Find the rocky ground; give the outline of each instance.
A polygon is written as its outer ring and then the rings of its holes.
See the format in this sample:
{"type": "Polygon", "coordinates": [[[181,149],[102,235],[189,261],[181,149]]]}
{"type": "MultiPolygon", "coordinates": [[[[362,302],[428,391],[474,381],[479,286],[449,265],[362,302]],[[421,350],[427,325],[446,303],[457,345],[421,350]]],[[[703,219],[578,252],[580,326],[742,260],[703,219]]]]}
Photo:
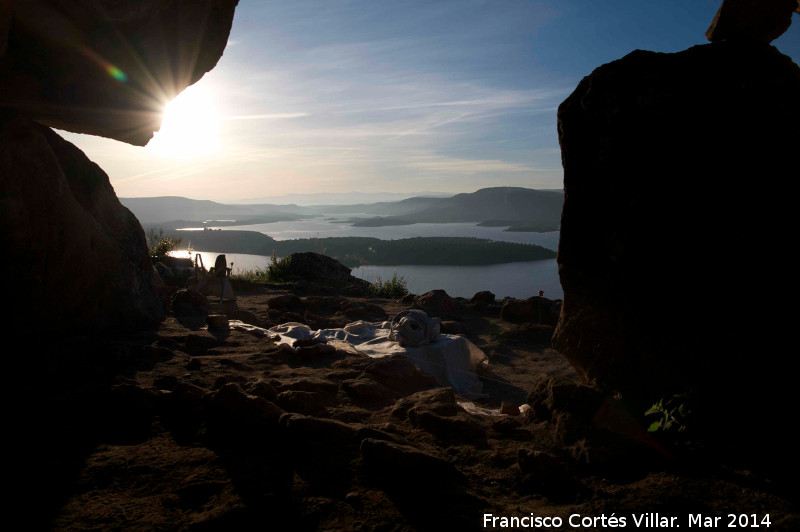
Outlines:
{"type": "Polygon", "coordinates": [[[647,434],[642,413],[627,412],[623,398],[609,396],[582,384],[572,368],[549,344],[557,303],[548,302],[540,325],[537,300],[495,302],[490,294],[479,294],[471,301],[436,292],[400,300],[376,299],[308,287],[259,286],[246,293],[240,288],[237,304],[215,305],[210,298],[179,292],[161,328],[129,337],[60,339],[57,350],[43,328],[41,338],[30,339],[30,353],[13,373],[20,385],[16,403],[24,418],[12,424],[24,475],[14,486],[28,529],[85,530],[113,529],[338,530],[468,530],[484,528],[484,515],[561,518],[552,529],[602,529],[619,523],[608,518],[625,518],[629,528],[641,513],[675,516],[680,527],[688,528],[690,515],[721,516],[718,526],[727,526],[729,512],[762,522],[767,513],[773,530],[793,530],[800,526],[800,509],[790,481],[737,462],[732,454],[701,447],[680,438],[647,434]],[[443,332],[465,335],[487,353],[488,363],[477,369],[488,397],[474,403],[489,410],[528,404],[531,408],[521,415],[468,414],[450,388],[441,386],[402,357],[371,359],[343,346],[306,345],[294,351],[278,347],[274,341],[243,330],[207,330],[206,314],[224,312],[229,318],[264,327],[297,320],[316,328],[338,327],[355,320],[382,321],[411,306],[441,318],[443,332]]]}

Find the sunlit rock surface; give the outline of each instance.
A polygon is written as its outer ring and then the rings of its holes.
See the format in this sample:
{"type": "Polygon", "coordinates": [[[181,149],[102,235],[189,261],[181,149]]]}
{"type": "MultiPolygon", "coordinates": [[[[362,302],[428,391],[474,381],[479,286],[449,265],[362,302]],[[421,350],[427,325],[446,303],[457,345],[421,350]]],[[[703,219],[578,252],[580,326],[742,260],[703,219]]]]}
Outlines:
{"type": "Polygon", "coordinates": [[[0,107],[13,108],[40,123],[68,131],[104,136],[136,145],[145,145],[159,127],[164,105],[216,65],[227,43],[237,0],[147,0],[132,2],[113,0],[13,0],[0,3],[0,107]]]}
{"type": "Polygon", "coordinates": [[[778,431],[790,388],[783,386],[789,372],[789,319],[782,309],[791,273],[785,256],[790,240],[793,201],[784,189],[797,178],[800,140],[800,68],[766,43],[728,41],[690,48],[674,55],[639,51],[594,70],[559,108],[558,124],[565,178],[565,195],[558,259],[565,300],[553,344],[586,377],[644,407],[662,397],[693,390],[700,406],[696,413],[714,421],[706,427],[756,423],[730,443],[736,445],[759,431],[778,431]]]}

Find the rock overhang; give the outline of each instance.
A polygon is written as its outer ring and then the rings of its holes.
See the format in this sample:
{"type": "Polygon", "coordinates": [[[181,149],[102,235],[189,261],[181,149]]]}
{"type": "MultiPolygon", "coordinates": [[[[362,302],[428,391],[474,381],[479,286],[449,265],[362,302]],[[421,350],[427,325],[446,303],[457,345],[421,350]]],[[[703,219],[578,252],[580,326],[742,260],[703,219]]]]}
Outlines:
{"type": "Polygon", "coordinates": [[[143,147],[159,128],[164,105],[216,65],[226,46],[238,0],[151,0],[133,3],[116,0],[11,0],[0,5],[0,107],[11,108],[44,125],[72,132],[102,136],[143,147]]]}

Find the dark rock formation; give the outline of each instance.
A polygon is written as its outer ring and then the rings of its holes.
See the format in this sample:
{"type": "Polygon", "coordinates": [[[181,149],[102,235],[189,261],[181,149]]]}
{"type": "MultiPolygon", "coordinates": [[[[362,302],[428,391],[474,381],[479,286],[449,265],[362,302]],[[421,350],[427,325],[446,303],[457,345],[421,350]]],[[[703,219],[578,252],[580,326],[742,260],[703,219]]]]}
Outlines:
{"type": "Polygon", "coordinates": [[[164,286],[149,260],[144,232],[135,217],[119,203],[105,173],[78,149],[47,128],[9,112],[0,112],[0,224],[3,228],[0,244],[4,254],[2,278],[6,280],[6,299],[11,301],[27,326],[36,327],[36,322],[46,323],[47,329],[123,329],[156,322],[164,315],[161,294],[164,286]]]}
{"type": "Polygon", "coordinates": [[[334,259],[327,256],[311,252],[295,253],[288,256],[288,268],[287,277],[310,282],[340,287],[353,286],[366,290],[369,286],[367,282],[351,275],[351,270],[334,259]]]}
{"type": "Polygon", "coordinates": [[[552,300],[539,296],[534,296],[524,300],[512,298],[507,298],[503,300],[500,316],[503,320],[514,323],[527,323],[534,322],[555,325],[558,320],[561,306],[561,300],[552,300]]]}
{"type": "Polygon", "coordinates": [[[462,306],[459,302],[448,295],[445,290],[439,289],[435,289],[418,296],[414,297],[414,305],[427,311],[440,312],[452,312],[457,310],[462,306]]]}
{"type": "Polygon", "coordinates": [[[783,34],[790,26],[793,11],[800,12],[800,2],[796,0],[724,0],[706,33],[707,38],[713,42],[732,39],[753,40],[769,43],[783,34]]]}
{"type": "Polygon", "coordinates": [[[469,300],[473,303],[487,305],[495,303],[495,294],[489,291],[479,291],[469,300]]]}
{"type": "MultiPolygon", "coordinates": [[[[791,373],[786,348],[791,327],[777,302],[783,299],[791,276],[785,256],[793,207],[783,188],[797,177],[800,136],[800,68],[773,47],[755,42],[725,41],[670,54],[637,51],[593,71],[558,109],[558,124],[565,178],[565,198],[558,256],[560,278],[564,289],[563,308],[552,344],[587,378],[645,407],[661,397],[692,390],[700,406],[695,415],[713,421],[705,426],[710,430],[751,422],[774,435],[791,389],[781,381],[791,373]]],[[[735,446],[748,437],[737,437],[735,446]]]]}
{"type": "Polygon", "coordinates": [[[28,325],[44,319],[50,329],[127,329],[156,321],[164,315],[159,295],[164,285],[150,264],[144,234],[136,218],[119,203],[105,173],[79,150],[42,124],[81,133],[100,135],[144,146],[159,126],[163,105],[215,65],[226,45],[237,0],[152,0],[130,3],[113,0],[13,0],[0,4],[0,221],[4,228],[1,244],[8,260],[3,261],[2,277],[8,281],[11,299],[28,325]]]}
{"type": "Polygon", "coordinates": [[[216,65],[226,45],[237,0],[152,0],[133,2],[110,0],[12,0],[0,6],[0,107],[14,108],[40,123],[74,132],[105,136],[137,145],[145,145],[159,127],[164,105],[216,65]]]}

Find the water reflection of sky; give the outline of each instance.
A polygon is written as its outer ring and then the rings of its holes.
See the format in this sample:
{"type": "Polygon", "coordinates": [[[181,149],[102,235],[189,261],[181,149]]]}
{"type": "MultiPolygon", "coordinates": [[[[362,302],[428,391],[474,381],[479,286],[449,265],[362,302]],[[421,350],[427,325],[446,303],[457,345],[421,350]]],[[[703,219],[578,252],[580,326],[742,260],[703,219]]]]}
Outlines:
{"type": "MultiPolygon", "coordinates": [[[[555,259],[521,262],[483,266],[436,266],[416,265],[394,266],[364,266],[352,269],[353,276],[374,282],[378,276],[385,280],[391,279],[395,273],[407,280],[409,292],[420,294],[435,289],[443,289],[452,296],[470,297],[479,291],[489,290],[499,298],[506,297],[526,298],[536,295],[540,289],[548,299],[559,299],[563,297],[555,259]]],[[[237,226],[213,227],[224,230],[248,230],[262,232],[278,240],[355,236],[372,237],[386,240],[416,237],[472,237],[500,241],[533,244],[556,250],[558,246],[559,232],[536,233],[528,232],[505,232],[503,227],[480,227],[473,223],[417,224],[402,226],[372,227],[355,227],[346,223],[337,220],[301,220],[237,226]]],[[[267,268],[269,257],[244,254],[226,253],[228,265],[233,264],[234,273],[249,270],[267,268]]],[[[213,265],[218,253],[204,250],[201,255],[206,266],[213,265]]],[[[182,257],[188,256],[186,251],[174,253],[182,257]]]]}

